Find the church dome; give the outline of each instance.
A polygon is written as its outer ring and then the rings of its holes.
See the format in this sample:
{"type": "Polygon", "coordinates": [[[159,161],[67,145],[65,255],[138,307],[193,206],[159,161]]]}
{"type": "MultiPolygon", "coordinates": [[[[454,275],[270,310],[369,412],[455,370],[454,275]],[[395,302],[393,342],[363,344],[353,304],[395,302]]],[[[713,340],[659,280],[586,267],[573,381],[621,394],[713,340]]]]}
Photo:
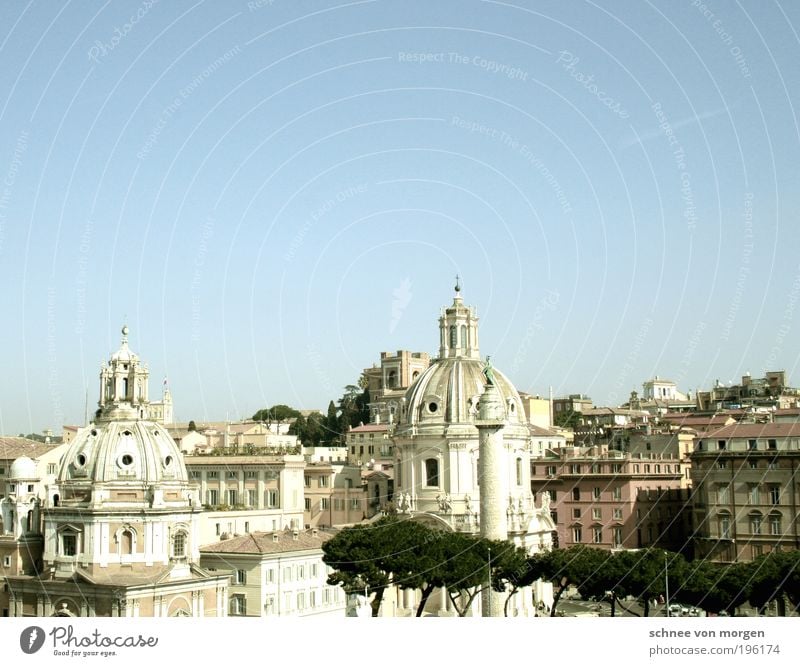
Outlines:
{"type": "MultiPolygon", "coordinates": [[[[439,359],[426,369],[409,389],[406,395],[406,404],[402,422],[406,426],[463,423],[469,423],[478,418],[478,405],[485,386],[486,379],[483,372],[484,364],[480,359],[462,357],[439,359]]],[[[510,381],[497,369],[493,367],[494,383],[505,405],[505,419],[508,424],[524,424],[524,411],[518,392],[510,381]]]]}
{"type": "Polygon", "coordinates": [[[33,479],[37,478],[36,467],[36,463],[30,458],[26,456],[23,456],[13,461],[10,471],[10,479],[33,479]]]}
{"type": "Polygon", "coordinates": [[[138,420],[134,421],[114,421],[94,424],[82,430],[71,443],[62,460],[58,478],[59,482],[72,481],[105,482],[124,481],[147,485],[160,484],[164,482],[188,482],[188,477],[184,461],[176,443],[165,428],[155,422],[138,420]]]}
{"type": "Polygon", "coordinates": [[[134,362],[139,360],[138,355],[128,348],[128,337],[129,329],[127,325],[124,325],[121,330],[122,336],[122,340],[120,349],[113,353],[110,358],[110,363],[118,362],[129,363],[134,362]]]}

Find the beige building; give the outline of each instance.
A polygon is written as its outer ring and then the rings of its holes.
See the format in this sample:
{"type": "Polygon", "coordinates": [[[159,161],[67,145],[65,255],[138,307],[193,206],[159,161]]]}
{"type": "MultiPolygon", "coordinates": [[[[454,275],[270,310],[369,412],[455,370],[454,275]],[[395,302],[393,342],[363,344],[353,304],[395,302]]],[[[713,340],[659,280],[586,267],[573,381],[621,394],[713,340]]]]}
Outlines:
{"type": "Polygon", "coordinates": [[[377,509],[369,506],[362,481],[360,468],[349,465],[325,463],[308,463],[304,471],[304,524],[306,528],[318,528],[357,523],[376,514],[377,509]]]}
{"type": "Polygon", "coordinates": [[[400,350],[395,353],[387,352],[381,352],[380,366],[365,369],[364,372],[370,396],[370,419],[373,424],[395,424],[400,412],[404,395],[407,390],[430,364],[430,358],[427,353],[400,350]]]}
{"type": "Polygon", "coordinates": [[[520,397],[527,421],[530,424],[538,427],[547,429],[552,427],[552,404],[551,400],[538,396],[533,396],[527,393],[519,392],[520,397]]]}
{"type": "Polygon", "coordinates": [[[696,550],[699,556],[718,561],[748,561],[774,550],[787,549],[800,549],[800,525],[798,521],[800,506],[800,423],[732,424],[707,433],[698,439],[692,458],[692,474],[694,486],[694,522],[697,527],[696,550]]]}
{"type": "Polygon", "coordinates": [[[231,577],[229,615],[256,617],[345,617],[345,596],[341,587],[327,585],[327,576],[331,571],[322,560],[322,544],[333,535],[315,530],[286,530],[252,533],[205,546],[201,550],[201,565],[211,571],[224,572],[231,577]]]}
{"type": "MultiPolygon", "coordinates": [[[[61,459],[54,483],[49,486],[43,507],[42,554],[33,558],[33,569],[4,578],[9,591],[9,616],[29,616],[112,616],[116,617],[219,616],[227,615],[228,577],[205,572],[199,565],[198,515],[202,508],[177,446],[162,425],[147,418],[147,368],[128,347],[128,328],[123,326],[121,347],[101,370],[99,407],[93,423],[78,432],[61,459]]],[[[14,470],[27,494],[36,469],[31,460],[14,470]]]]}
{"type": "Polygon", "coordinates": [[[376,424],[375,423],[351,427],[348,431],[345,438],[347,450],[347,462],[352,465],[360,466],[372,463],[378,463],[384,466],[392,466],[394,458],[394,444],[390,437],[393,427],[386,423],[376,424]]]}

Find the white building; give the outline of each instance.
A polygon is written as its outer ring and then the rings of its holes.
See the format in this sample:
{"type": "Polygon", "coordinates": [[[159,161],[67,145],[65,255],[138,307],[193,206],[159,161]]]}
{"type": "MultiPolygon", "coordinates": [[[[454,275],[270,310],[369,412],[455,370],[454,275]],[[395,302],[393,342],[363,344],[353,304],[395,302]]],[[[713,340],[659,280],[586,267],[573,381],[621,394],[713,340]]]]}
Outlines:
{"type": "Polygon", "coordinates": [[[252,533],[205,546],[201,550],[201,564],[211,571],[230,572],[231,581],[229,615],[264,617],[299,617],[320,616],[345,617],[345,594],[341,587],[328,585],[326,581],[330,570],[322,560],[322,544],[333,535],[322,531],[285,529],[280,531],[252,533]]]}

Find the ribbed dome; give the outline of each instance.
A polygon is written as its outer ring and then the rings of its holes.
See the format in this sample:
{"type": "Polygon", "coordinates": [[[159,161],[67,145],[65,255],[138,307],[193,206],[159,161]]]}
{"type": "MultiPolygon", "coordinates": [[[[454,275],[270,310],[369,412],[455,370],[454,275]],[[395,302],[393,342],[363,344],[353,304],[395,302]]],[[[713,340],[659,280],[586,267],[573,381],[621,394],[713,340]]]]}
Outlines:
{"type": "MultiPolygon", "coordinates": [[[[479,359],[457,357],[437,360],[425,370],[407,392],[405,409],[400,426],[470,423],[476,419],[479,399],[484,390],[486,379],[483,373],[484,363],[479,359]]],[[[511,382],[497,369],[493,368],[494,382],[505,404],[507,424],[524,424],[524,413],[519,394],[511,382]]]]}
{"type": "Polygon", "coordinates": [[[36,463],[30,458],[26,456],[19,457],[12,463],[10,471],[10,479],[33,479],[37,478],[36,467],[36,463]]]}
{"type": "Polygon", "coordinates": [[[106,423],[100,423],[81,430],[70,446],[62,460],[58,478],[59,482],[70,481],[108,482],[117,481],[132,481],[148,485],[164,482],[188,482],[188,477],[184,462],[176,443],[161,425],[150,421],[113,421],[106,423]]]}

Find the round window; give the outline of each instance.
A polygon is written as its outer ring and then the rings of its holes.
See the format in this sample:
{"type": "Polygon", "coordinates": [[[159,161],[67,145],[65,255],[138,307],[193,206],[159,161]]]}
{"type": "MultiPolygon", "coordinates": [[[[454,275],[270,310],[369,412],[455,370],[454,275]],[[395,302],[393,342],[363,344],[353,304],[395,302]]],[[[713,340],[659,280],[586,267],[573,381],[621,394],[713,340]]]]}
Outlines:
{"type": "Polygon", "coordinates": [[[93,436],[97,436],[97,431],[96,429],[92,429],[91,431],[91,435],[93,436]]]}
{"type": "Polygon", "coordinates": [[[133,464],[133,457],[129,454],[123,454],[120,459],[121,465],[127,467],[133,464]]]}
{"type": "Polygon", "coordinates": [[[85,466],[86,462],[86,456],[82,453],[77,455],[76,462],[79,467],[81,467],[85,466]]]}
{"type": "Polygon", "coordinates": [[[168,467],[172,465],[173,459],[171,456],[166,456],[165,460],[164,461],[165,466],[168,467]]]}
{"type": "Polygon", "coordinates": [[[431,401],[428,405],[428,409],[430,413],[436,413],[438,410],[438,403],[434,401],[431,401]]]}

